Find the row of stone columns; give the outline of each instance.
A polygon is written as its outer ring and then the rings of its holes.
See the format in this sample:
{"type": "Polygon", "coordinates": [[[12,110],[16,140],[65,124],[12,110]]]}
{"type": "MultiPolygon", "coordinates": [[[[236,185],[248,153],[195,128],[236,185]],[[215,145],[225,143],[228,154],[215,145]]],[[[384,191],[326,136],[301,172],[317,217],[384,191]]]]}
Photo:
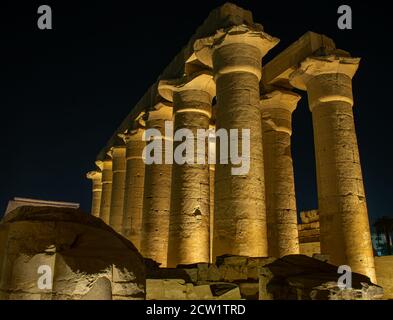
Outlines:
{"type": "MultiPolygon", "coordinates": [[[[102,195],[98,210],[98,188],[95,188],[93,212],[126,236],[136,245],[143,255],[170,267],[197,262],[207,262],[222,254],[231,254],[251,256],[281,256],[299,253],[294,175],[291,153],[292,114],[301,96],[279,88],[260,97],[259,85],[262,73],[262,58],[278,41],[263,32],[241,26],[218,31],[216,35],[194,42],[195,57],[212,71],[205,71],[175,80],[160,81],[158,88],[159,94],[173,106],[160,103],[147,113],[144,129],[157,129],[161,134],[162,154],[166,154],[172,138],[174,148],[184,143],[165,131],[165,121],[174,120],[174,130],[187,129],[196,136],[197,129],[209,129],[212,113],[212,99],[216,95],[215,116],[215,130],[250,129],[250,169],[245,175],[232,175],[232,163],[223,164],[219,142],[216,147],[216,165],[192,163],[156,164],[143,165],[141,131],[135,130],[124,138],[127,147],[112,147],[111,159],[102,161],[102,195]]],[[[335,264],[349,264],[355,271],[368,275],[375,282],[375,275],[367,211],[352,111],[353,103],[351,81],[359,63],[356,59],[329,57],[306,59],[290,77],[291,84],[296,88],[307,91],[313,118],[322,250],[335,264]]],[[[242,146],[242,134],[237,137],[238,147],[242,146]]],[[[194,156],[208,158],[207,145],[204,154],[194,156]]],[[[199,144],[196,137],[194,145],[199,144]]]]}

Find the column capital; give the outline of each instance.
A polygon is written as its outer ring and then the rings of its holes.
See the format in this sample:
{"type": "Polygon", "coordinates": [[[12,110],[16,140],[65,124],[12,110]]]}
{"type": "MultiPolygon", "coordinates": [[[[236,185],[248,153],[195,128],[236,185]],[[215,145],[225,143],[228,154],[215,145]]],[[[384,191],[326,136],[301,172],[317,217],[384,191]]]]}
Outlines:
{"type": "Polygon", "coordinates": [[[295,87],[302,90],[306,90],[308,94],[309,106],[311,111],[318,105],[322,103],[334,102],[342,102],[347,103],[353,106],[352,79],[359,66],[360,58],[354,58],[346,56],[331,55],[322,57],[310,57],[305,59],[300,65],[298,69],[289,76],[290,83],[295,87]]]}
{"type": "Polygon", "coordinates": [[[262,26],[258,25],[252,27],[244,25],[239,25],[217,30],[215,34],[209,37],[196,40],[194,44],[194,55],[190,59],[196,58],[204,64],[215,69],[215,76],[222,74],[234,72],[249,72],[255,74],[260,80],[261,76],[261,60],[263,56],[279,42],[279,39],[271,36],[263,31],[262,26]],[[213,64],[214,56],[212,55],[218,55],[221,57],[213,64]]]}
{"type": "Polygon", "coordinates": [[[146,121],[167,120],[172,120],[173,108],[171,104],[163,102],[159,102],[144,114],[144,120],[146,121]]]}
{"type": "Polygon", "coordinates": [[[162,97],[174,103],[174,113],[197,112],[205,115],[211,118],[212,114],[211,106],[212,100],[215,95],[216,86],[211,73],[209,72],[201,72],[190,76],[186,76],[179,79],[171,80],[161,80],[158,87],[158,91],[162,97]]]}
{"type": "Polygon", "coordinates": [[[102,169],[101,170],[103,173],[103,177],[104,175],[104,171],[111,170],[112,170],[112,166],[113,162],[112,158],[108,155],[107,155],[104,160],[100,161],[102,160],[99,161],[102,169]]]}
{"type": "Polygon", "coordinates": [[[102,160],[97,160],[96,159],[95,164],[100,170],[101,172],[103,169],[104,165],[102,160]]]}
{"type": "Polygon", "coordinates": [[[293,92],[285,90],[276,90],[262,96],[260,102],[260,107],[262,115],[262,119],[265,124],[272,130],[278,132],[283,132],[292,135],[292,121],[291,116],[292,112],[296,109],[297,104],[301,97],[301,96],[293,92]]]}
{"type": "Polygon", "coordinates": [[[283,90],[274,90],[274,91],[264,94],[261,98],[260,102],[261,110],[274,109],[281,109],[286,110],[292,113],[296,109],[298,101],[301,99],[301,96],[291,91],[283,90]]]}
{"type": "Polygon", "coordinates": [[[86,178],[88,179],[95,180],[101,180],[102,176],[102,172],[97,170],[93,170],[95,171],[91,171],[86,174],[86,178]]]}
{"type": "Polygon", "coordinates": [[[318,76],[329,74],[342,74],[352,79],[357,70],[359,66],[360,58],[355,58],[347,56],[330,55],[328,56],[321,56],[309,57],[302,61],[298,69],[293,72],[289,77],[289,81],[293,87],[303,90],[307,90],[307,85],[310,80],[318,76]]]}
{"type": "Polygon", "coordinates": [[[118,133],[118,137],[122,139],[126,145],[131,141],[137,141],[142,140],[142,136],[145,129],[145,127],[139,122],[141,121],[136,121],[131,124],[131,125],[129,129],[123,133],[118,133]]]}
{"type": "Polygon", "coordinates": [[[113,158],[117,156],[122,156],[120,155],[125,154],[126,148],[126,146],[124,145],[116,145],[114,146],[113,146],[108,150],[107,155],[113,159],[113,158]]]}
{"type": "Polygon", "coordinates": [[[177,79],[166,80],[162,80],[159,82],[158,89],[159,94],[165,99],[173,103],[175,93],[180,92],[193,90],[194,91],[202,91],[208,93],[210,97],[210,101],[215,95],[215,91],[216,87],[211,72],[205,71],[207,72],[201,72],[187,76],[177,79]]]}

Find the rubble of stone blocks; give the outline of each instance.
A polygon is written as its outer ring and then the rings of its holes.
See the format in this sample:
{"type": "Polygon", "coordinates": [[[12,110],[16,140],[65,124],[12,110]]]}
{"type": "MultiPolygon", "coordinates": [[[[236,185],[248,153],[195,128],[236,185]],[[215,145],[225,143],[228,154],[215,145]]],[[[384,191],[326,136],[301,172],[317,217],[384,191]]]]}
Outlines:
{"type": "Polygon", "coordinates": [[[225,255],[216,258],[216,264],[203,263],[199,263],[188,265],[180,265],[175,268],[161,268],[151,260],[146,259],[146,299],[154,300],[163,299],[192,299],[211,300],[222,299],[226,300],[235,299],[244,299],[257,300],[259,288],[259,269],[266,264],[273,262],[276,258],[256,258],[241,256],[225,255]]]}
{"type": "Polygon", "coordinates": [[[320,260],[303,255],[289,255],[279,259],[273,258],[256,258],[226,255],[217,258],[216,264],[201,263],[186,265],[180,265],[176,268],[161,268],[151,260],[146,260],[147,271],[146,290],[146,300],[168,300],[172,299],[191,300],[218,300],[223,299],[228,300],[232,299],[263,300],[378,300],[383,298],[383,288],[372,283],[368,277],[357,273],[352,273],[352,289],[341,289],[338,285],[339,272],[337,267],[320,260]]]}
{"type": "Polygon", "coordinates": [[[320,253],[320,229],[319,214],[318,210],[311,210],[307,211],[302,211],[300,215],[301,219],[301,223],[298,226],[299,245],[300,249],[300,253],[307,255],[311,257],[315,254],[320,253]]]}
{"type": "Polygon", "coordinates": [[[338,273],[338,267],[328,263],[303,255],[288,255],[262,267],[260,270],[259,287],[259,299],[262,300],[378,300],[383,298],[383,291],[382,287],[373,284],[367,276],[352,272],[352,284],[351,288],[345,288],[341,289],[338,285],[338,281],[342,274],[338,273]]]}
{"type": "Polygon", "coordinates": [[[143,258],[131,242],[121,236],[99,219],[75,209],[47,207],[34,207],[24,206],[11,212],[0,222],[0,299],[5,300],[132,300],[140,300],[145,298],[145,276],[143,258]],[[47,279],[52,284],[45,288],[39,288],[38,283],[39,277],[43,275],[39,271],[40,266],[49,266],[51,276],[47,279]]]}

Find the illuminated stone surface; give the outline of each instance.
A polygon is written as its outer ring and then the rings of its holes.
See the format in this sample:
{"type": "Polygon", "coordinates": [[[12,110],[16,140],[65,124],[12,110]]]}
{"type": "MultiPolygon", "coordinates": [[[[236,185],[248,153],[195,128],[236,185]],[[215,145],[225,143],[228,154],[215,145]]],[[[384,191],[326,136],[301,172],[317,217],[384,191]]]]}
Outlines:
{"type": "Polygon", "coordinates": [[[93,217],[74,209],[47,207],[31,207],[25,206],[10,212],[0,224],[0,299],[63,300],[86,299],[113,300],[122,299],[145,299],[145,275],[143,259],[131,242],[116,233],[99,219],[93,217]],[[38,288],[38,279],[43,275],[38,273],[38,268],[43,265],[49,266],[51,275],[48,279],[52,281],[52,288],[38,288]]]}

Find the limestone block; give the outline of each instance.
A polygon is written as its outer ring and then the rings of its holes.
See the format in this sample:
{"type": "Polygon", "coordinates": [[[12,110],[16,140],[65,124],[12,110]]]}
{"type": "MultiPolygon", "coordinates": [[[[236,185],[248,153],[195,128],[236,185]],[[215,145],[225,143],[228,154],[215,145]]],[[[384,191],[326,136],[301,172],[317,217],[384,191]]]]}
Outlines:
{"type": "Polygon", "coordinates": [[[146,300],[187,300],[187,287],[183,279],[146,279],[146,300]]]}
{"type": "Polygon", "coordinates": [[[117,234],[109,227],[99,219],[75,209],[44,207],[31,207],[25,206],[12,211],[0,224],[0,250],[2,263],[0,267],[0,298],[5,299],[50,299],[54,300],[95,299],[143,299],[145,295],[145,273],[143,259],[131,242],[117,234]],[[43,265],[48,266],[50,270],[52,286],[45,289],[40,289],[37,282],[42,273],[38,274],[38,268],[43,265]]]}
{"type": "Polygon", "coordinates": [[[239,300],[241,299],[241,295],[240,292],[239,287],[235,286],[234,287],[223,294],[217,297],[217,300],[239,300]]]}

